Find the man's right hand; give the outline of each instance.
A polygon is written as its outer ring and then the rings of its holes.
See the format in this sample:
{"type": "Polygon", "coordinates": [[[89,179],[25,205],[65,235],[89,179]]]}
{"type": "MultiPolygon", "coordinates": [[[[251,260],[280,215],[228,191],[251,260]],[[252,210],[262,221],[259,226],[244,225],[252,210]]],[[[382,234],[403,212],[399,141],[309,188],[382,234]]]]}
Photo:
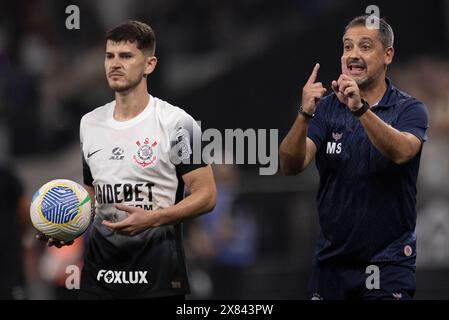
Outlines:
{"type": "Polygon", "coordinates": [[[323,86],[321,82],[315,82],[317,77],[318,71],[321,66],[317,63],[314,68],[308,80],[303,88],[302,95],[302,107],[305,112],[312,114],[315,112],[316,106],[318,102],[327,90],[323,86]]]}
{"type": "Polygon", "coordinates": [[[36,235],[36,239],[46,243],[48,247],[54,246],[58,248],[60,248],[64,246],[69,246],[73,244],[74,242],[74,240],[67,242],[62,241],[55,239],[51,237],[47,237],[47,236],[41,233],[40,233],[36,235]]]}

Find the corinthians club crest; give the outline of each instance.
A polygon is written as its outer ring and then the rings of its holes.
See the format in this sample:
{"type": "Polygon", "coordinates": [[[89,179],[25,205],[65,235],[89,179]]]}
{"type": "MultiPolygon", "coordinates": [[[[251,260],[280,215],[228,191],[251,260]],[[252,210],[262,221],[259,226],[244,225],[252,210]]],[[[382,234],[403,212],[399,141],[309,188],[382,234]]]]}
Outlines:
{"type": "Polygon", "coordinates": [[[134,154],[133,157],[134,161],[138,164],[144,168],[148,166],[150,166],[154,165],[157,158],[155,154],[155,149],[157,146],[157,141],[152,141],[148,138],[146,138],[143,142],[137,141],[136,140],[136,144],[138,147],[137,154],[134,154]]]}

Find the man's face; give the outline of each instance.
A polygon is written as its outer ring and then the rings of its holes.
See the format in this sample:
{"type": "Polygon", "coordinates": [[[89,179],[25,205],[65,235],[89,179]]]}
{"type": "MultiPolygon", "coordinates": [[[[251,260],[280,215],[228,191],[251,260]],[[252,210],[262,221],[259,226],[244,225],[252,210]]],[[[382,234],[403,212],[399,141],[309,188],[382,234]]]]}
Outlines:
{"type": "Polygon", "coordinates": [[[119,42],[119,43],[108,40],[106,44],[105,65],[106,76],[111,89],[117,92],[123,92],[135,87],[143,80],[147,63],[147,59],[141,50],[137,48],[136,43],[126,42],[119,42]]]}
{"type": "Polygon", "coordinates": [[[369,29],[364,26],[356,26],[347,30],[343,38],[343,55],[341,59],[342,65],[342,73],[347,75],[354,79],[359,87],[363,89],[367,87],[380,77],[385,77],[386,67],[391,63],[394,53],[393,48],[384,48],[379,38],[378,29],[369,29]]]}

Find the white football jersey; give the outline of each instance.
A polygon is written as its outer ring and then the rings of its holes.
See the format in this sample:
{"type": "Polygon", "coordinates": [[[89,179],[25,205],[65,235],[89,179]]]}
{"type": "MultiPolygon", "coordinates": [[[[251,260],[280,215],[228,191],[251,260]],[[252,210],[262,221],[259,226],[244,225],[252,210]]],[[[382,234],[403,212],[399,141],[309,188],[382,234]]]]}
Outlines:
{"type": "MultiPolygon", "coordinates": [[[[96,213],[88,251],[86,255],[86,266],[89,270],[90,276],[101,282],[100,270],[111,270],[111,265],[117,268],[114,272],[125,269],[148,273],[153,282],[149,282],[144,291],[138,290],[138,296],[157,296],[164,292],[179,291],[184,292],[188,291],[188,286],[184,263],[184,255],[181,243],[181,231],[180,224],[149,229],[133,237],[125,236],[113,233],[101,223],[103,219],[118,221],[126,218],[126,213],[115,209],[114,204],[118,203],[140,207],[149,211],[169,207],[182,200],[184,193],[183,174],[205,165],[201,160],[201,131],[199,126],[190,115],[181,109],[150,95],[149,103],[141,113],[131,120],[119,122],[113,116],[116,101],[111,102],[88,113],[81,119],[80,132],[83,160],[84,184],[93,186],[95,190],[96,213]],[[119,257],[125,254],[128,258],[123,261],[119,257]]],[[[117,286],[104,280],[102,285],[111,290],[119,290],[132,284],[117,286]]],[[[128,287],[125,291],[132,295],[137,293],[128,287]]]]}

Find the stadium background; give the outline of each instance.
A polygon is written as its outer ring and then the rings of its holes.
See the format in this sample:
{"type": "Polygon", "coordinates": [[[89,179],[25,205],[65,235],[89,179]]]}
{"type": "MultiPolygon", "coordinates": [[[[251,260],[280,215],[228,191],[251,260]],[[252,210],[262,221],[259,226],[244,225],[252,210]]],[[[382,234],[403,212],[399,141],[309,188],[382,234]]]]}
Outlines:
{"type": "MultiPolygon", "coordinates": [[[[376,3],[395,31],[395,57],[389,73],[395,85],[425,102],[430,112],[429,140],[425,145],[422,157],[418,190],[418,262],[416,299],[449,299],[449,293],[449,18],[449,0],[440,0],[417,3],[315,0],[311,1],[289,0],[272,1],[168,0],[135,1],[105,0],[89,1],[18,0],[1,2],[0,8],[0,161],[12,165],[25,187],[25,203],[38,187],[51,179],[64,178],[81,181],[81,167],[78,140],[78,124],[83,114],[113,99],[104,77],[103,64],[103,35],[105,30],[129,18],[145,21],[152,25],[156,32],[158,64],[157,70],[149,79],[150,93],[184,108],[207,128],[278,128],[281,140],[291,125],[298,107],[300,91],[315,62],[321,62],[319,78],[328,88],[339,73],[342,30],[351,17],[364,13],[366,6],[376,3]],[[81,13],[81,29],[67,31],[65,8],[71,4],[79,5],[81,13]]],[[[185,243],[193,293],[190,298],[302,299],[306,297],[306,289],[318,227],[315,200],[318,178],[313,165],[299,177],[260,176],[256,165],[229,165],[216,168],[220,202],[215,213],[186,224],[185,243]]],[[[65,265],[81,262],[82,244],[71,251],[50,250],[33,240],[34,232],[25,221],[21,233],[26,271],[25,297],[32,299],[74,298],[74,292],[63,289],[65,265]]],[[[2,275],[8,277],[7,261],[0,261],[2,275]]],[[[2,211],[2,216],[15,213],[2,211]]],[[[2,196],[3,205],[9,201],[2,196]]]]}

